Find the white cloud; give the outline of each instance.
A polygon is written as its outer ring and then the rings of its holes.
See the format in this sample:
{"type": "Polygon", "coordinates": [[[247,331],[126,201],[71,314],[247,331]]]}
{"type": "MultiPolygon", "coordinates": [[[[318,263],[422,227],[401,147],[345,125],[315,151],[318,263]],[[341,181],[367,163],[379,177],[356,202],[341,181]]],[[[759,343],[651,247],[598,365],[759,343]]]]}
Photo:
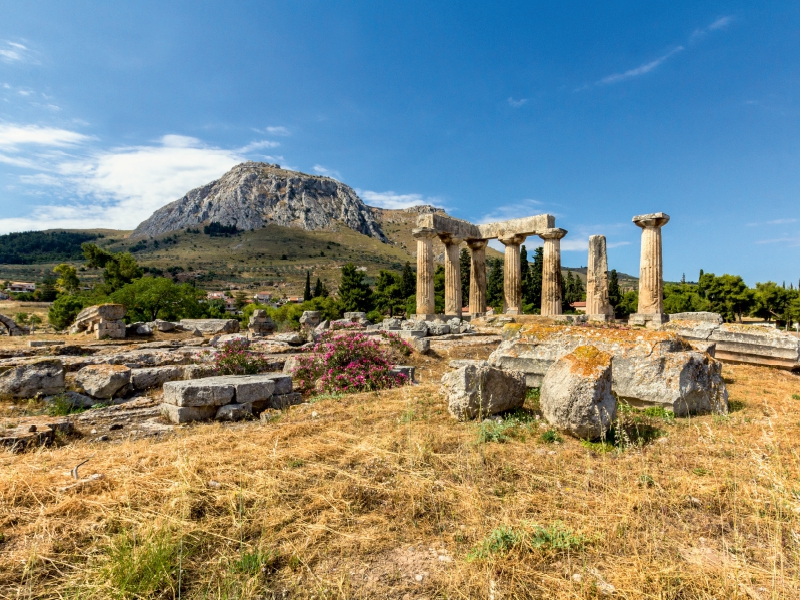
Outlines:
{"type": "Polygon", "coordinates": [[[77,145],[93,139],[88,136],[75,132],[59,128],[43,127],[34,125],[30,126],[25,126],[5,124],[0,124],[0,148],[15,150],[24,145],[32,145],[64,148],[77,145]]]}
{"type": "Polygon", "coordinates": [[[702,29],[696,29],[692,34],[689,41],[695,41],[713,31],[726,29],[734,20],[734,16],[724,16],[719,18],[718,18],[707,27],[702,29]]]}
{"type": "Polygon", "coordinates": [[[437,198],[427,198],[420,194],[398,194],[392,191],[379,192],[357,189],[356,192],[368,205],[381,208],[390,209],[400,209],[418,205],[439,203],[437,198]]]}
{"type": "Polygon", "coordinates": [[[517,108],[521,107],[528,102],[528,98],[524,98],[517,100],[516,101],[513,97],[509,97],[507,100],[508,104],[512,107],[517,108]]]}
{"type": "Polygon", "coordinates": [[[764,226],[775,225],[790,224],[794,223],[799,220],[795,218],[783,218],[762,222],[756,222],[748,223],[747,226],[764,226]]]}
{"type": "Polygon", "coordinates": [[[543,214],[542,206],[543,202],[532,199],[524,199],[514,204],[504,205],[497,207],[492,211],[483,216],[478,222],[480,224],[495,222],[539,214],[543,214]]]}
{"type": "Polygon", "coordinates": [[[0,61],[7,63],[28,62],[36,62],[33,53],[29,48],[22,44],[5,40],[6,41],[0,41],[0,61]]]}
{"type": "Polygon", "coordinates": [[[267,148],[274,148],[280,146],[279,142],[270,141],[266,140],[252,142],[244,146],[237,151],[244,154],[256,150],[267,148]]]}
{"type": "Polygon", "coordinates": [[[641,65],[637,67],[618,74],[613,74],[603,78],[596,83],[598,84],[611,84],[615,83],[646,74],[654,70],[669,58],[675,54],[684,50],[684,46],[677,46],[657,59],[641,65]]]}
{"type": "Polygon", "coordinates": [[[318,174],[324,176],[332,178],[337,180],[341,180],[341,176],[339,172],[335,170],[327,168],[318,164],[313,166],[313,171],[318,174]]]}
{"type": "Polygon", "coordinates": [[[269,126],[264,130],[268,133],[272,135],[286,136],[290,136],[290,132],[286,127],[280,126],[269,126]]]}

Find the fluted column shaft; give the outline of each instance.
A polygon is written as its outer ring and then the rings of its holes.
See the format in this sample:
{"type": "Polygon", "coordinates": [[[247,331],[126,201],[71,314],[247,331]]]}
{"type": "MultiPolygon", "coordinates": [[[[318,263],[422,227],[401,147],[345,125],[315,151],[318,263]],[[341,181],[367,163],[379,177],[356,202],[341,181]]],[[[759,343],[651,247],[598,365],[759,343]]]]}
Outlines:
{"type": "Polygon", "coordinates": [[[471,251],[470,289],[469,302],[469,310],[471,316],[483,316],[486,312],[486,282],[485,249],[489,240],[468,240],[467,243],[471,251]]]}
{"type": "Polygon", "coordinates": [[[440,236],[445,246],[445,314],[448,316],[456,316],[461,318],[462,314],[462,298],[460,264],[460,244],[462,240],[451,236],[440,236]]]}
{"type": "Polygon", "coordinates": [[[562,314],[560,243],[560,239],[566,235],[567,231],[559,228],[550,228],[537,234],[544,239],[543,252],[542,296],[541,309],[541,315],[557,315],[562,314]]]}
{"type": "Polygon", "coordinates": [[[633,218],[634,223],[642,229],[640,268],[638,308],[637,314],[663,314],[663,274],[661,229],[669,220],[669,216],[663,213],[655,213],[647,215],[641,215],[633,218]]]}
{"type": "Polygon", "coordinates": [[[608,290],[608,268],[605,236],[599,235],[589,236],[589,247],[587,269],[586,314],[596,317],[602,315],[608,317],[613,316],[613,309],[610,304],[608,290]]]}
{"type": "Polygon", "coordinates": [[[424,228],[413,229],[413,235],[417,240],[417,275],[416,298],[416,313],[422,317],[435,314],[434,273],[433,240],[436,235],[434,229],[424,228]]]}
{"type": "Polygon", "coordinates": [[[520,267],[520,246],[525,240],[526,236],[522,235],[511,235],[497,239],[505,245],[504,262],[504,314],[522,314],[522,308],[521,272],[520,267]]]}

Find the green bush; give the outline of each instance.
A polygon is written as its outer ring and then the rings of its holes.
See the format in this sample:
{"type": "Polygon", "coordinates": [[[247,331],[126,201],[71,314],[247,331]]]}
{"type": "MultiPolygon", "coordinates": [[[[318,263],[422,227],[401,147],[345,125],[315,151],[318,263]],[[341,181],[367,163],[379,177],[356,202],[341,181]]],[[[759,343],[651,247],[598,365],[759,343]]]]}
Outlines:
{"type": "Polygon", "coordinates": [[[57,330],[61,330],[65,329],[71,325],[81,310],[88,306],[86,297],[67,294],[61,294],[54,302],[48,312],[48,318],[50,325],[57,330]]]}

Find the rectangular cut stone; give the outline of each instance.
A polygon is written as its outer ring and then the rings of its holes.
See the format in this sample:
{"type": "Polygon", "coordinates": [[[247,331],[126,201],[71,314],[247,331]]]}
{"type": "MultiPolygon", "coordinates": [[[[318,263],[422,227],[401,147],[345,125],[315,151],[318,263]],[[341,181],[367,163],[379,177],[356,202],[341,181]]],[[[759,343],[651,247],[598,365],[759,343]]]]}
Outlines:
{"type": "Polygon", "coordinates": [[[196,421],[208,420],[214,418],[218,410],[218,406],[178,406],[166,403],[162,403],[160,406],[160,413],[171,422],[177,424],[196,421]]]}
{"type": "Polygon", "coordinates": [[[103,304],[89,307],[81,311],[76,318],[74,322],[80,322],[86,320],[95,320],[104,319],[113,321],[123,319],[125,312],[125,306],[121,304],[103,304]]]}
{"type": "Polygon", "coordinates": [[[302,401],[302,396],[300,393],[294,392],[284,394],[274,395],[269,402],[269,408],[272,408],[281,410],[289,406],[300,404],[302,401]]]}
{"type": "Polygon", "coordinates": [[[235,394],[234,386],[223,377],[219,378],[212,377],[197,380],[168,382],[164,384],[163,399],[164,403],[182,407],[213,406],[220,406],[232,402],[235,394]]]}
{"type": "Polygon", "coordinates": [[[425,337],[427,334],[427,329],[419,329],[413,330],[400,330],[392,332],[403,338],[412,339],[410,338],[425,337]]]}
{"type": "Polygon", "coordinates": [[[40,347],[57,346],[61,346],[65,345],[65,341],[61,340],[31,340],[27,343],[29,347],[40,347]]]}
{"type": "Polygon", "coordinates": [[[477,238],[488,239],[502,237],[508,235],[521,235],[525,236],[537,234],[544,230],[555,227],[555,216],[547,214],[542,214],[499,222],[477,225],[480,234],[477,238]]]}
{"type": "Polygon", "coordinates": [[[235,402],[241,404],[246,404],[266,400],[272,396],[276,385],[273,377],[264,375],[247,375],[243,376],[224,376],[216,379],[222,379],[231,384],[235,390],[235,402]]]}
{"type": "Polygon", "coordinates": [[[275,386],[273,391],[273,395],[279,395],[288,394],[293,391],[293,386],[291,376],[281,373],[269,373],[260,375],[258,376],[268,378],[273,381],[275,386]]]}
{"type": "Polygon", "coordinates": [[[131,382],[134,388],[138,390],[142,390],[161,386],[167,382],[180,380],[184,379],[185,369],[182,365],[171,365],[169,366],[152,367],[148,368],[133,369],[131,373],[131,382]]]}
{"type": "Polygon", "coordinates": [[[179,324],[184,328],[190,331],[197,330],[204,334],[235,333],[239,332],[239,322],[235,319],[182,319],[179,324]]]}
{"type": "Polygon", "coordinates": [[[417,228],[432,228],[438,233],[447,233],[454,237],[462,239],[475,239],[482,238],[478,226],[464,220],[458,219],[439,213],[431,213],[420,215],[417,219],[417,228]]]}

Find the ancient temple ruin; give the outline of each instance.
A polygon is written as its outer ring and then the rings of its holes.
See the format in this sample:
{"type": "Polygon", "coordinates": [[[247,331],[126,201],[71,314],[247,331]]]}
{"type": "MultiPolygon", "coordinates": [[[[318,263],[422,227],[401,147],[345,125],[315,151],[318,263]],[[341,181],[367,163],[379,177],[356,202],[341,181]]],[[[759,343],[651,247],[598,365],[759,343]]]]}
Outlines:
{"type": "Polygon", "coordinates": [[[505,247],[504,274],[504,314],[521,314],[522,308],[520,246],[528,236],[537,235],[544,239],[543,314],[561,314],[560,257],[560,239],[567,234],[566,230],[555,228],[555,216],[547,214],[538,215],[500,222],[477,225],[439,213],[419,215],[413,234],[417,241],[417,319],[435,318],[433,240],[437,237],[445,244],[445,316],[462,316],[462,298],[459,256],[460,244],[465,241],[471,253],[469,316],[483,316],[486,311],[486,286],[485,249],[489,239],[498,239],[505,247]]]}

